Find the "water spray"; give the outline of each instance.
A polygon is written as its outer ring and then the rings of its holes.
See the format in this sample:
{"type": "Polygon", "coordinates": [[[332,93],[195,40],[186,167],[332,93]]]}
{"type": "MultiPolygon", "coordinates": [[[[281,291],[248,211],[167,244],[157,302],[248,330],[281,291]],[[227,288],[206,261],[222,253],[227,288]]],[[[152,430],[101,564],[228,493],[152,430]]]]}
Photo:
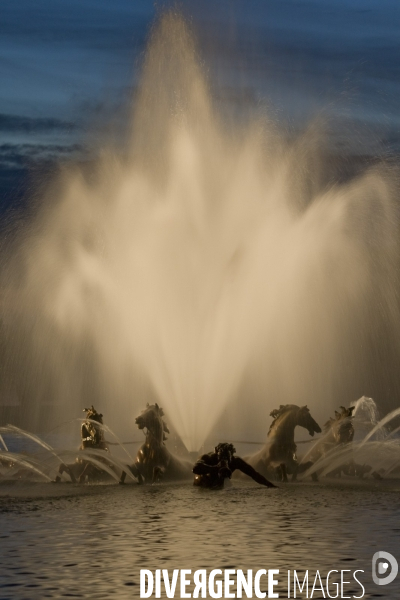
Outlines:
{"type": "MultiPolygon", "coordinates": [[[[292,140],[257,112],[236,123],[228,123],[214,103],[212,85],[204,71],[193,36],[184,19],[172,12],[163,16],[151,37],[127,129],[132,135],[123,147],[107,146],[84,165],[62,165],[58,177],[50,183],[39,208],[26,226],[3,279],[2,310],[7,328],[4,334],[14,378],[23,379],[24,406],[34,419],[43,400],[54,398],[54,412],[74,413],[83,402],[101,404],[127,430],[147,400],[156,399],[164,408],[189,452],[201,447],[225,414],[233,414],[230,426],[237,429],[245,413],[255,439],[260,439],[267,414],[279,403],[308,404],[318,420],[335,408],[337,397],[347,397],[357,381],[364,381],[371,371],[371,341],[386,326],[395,356],[399,356],[398,265],[398,210],[390,171],[376,168],[342,185],[320,176],[325,167],[315,128],[292,140]]],[[[245,433],[235,430],[231,435],[240,439],[245,433]]]]}

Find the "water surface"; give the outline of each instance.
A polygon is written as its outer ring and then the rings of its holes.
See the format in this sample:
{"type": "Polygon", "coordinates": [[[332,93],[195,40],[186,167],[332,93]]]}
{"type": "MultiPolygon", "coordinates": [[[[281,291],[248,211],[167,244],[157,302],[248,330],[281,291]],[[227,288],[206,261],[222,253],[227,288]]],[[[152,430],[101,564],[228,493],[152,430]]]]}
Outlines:
{"type": "MultiPolygon", "coordinates": [[[[398,580],[386,587],[377,587],[371,581],[371,557],[378,550],[386,550],[398,557],[399,509],[398,498],[400,483],[363,481],[357,485],[347,482],[340,484],[290,484],[273,491],[244,481],[235,481],[231,487],[215,492],[194,488],[189,483],[149,486],[79,486],[64,484],[4,484],[0,486],[0,599],[19,599],[78,597],[83,598],[139,598],[139,572],[140,568],[193,569],[279,569],[286,575],[287,569],[310,570],[310,576],[318,569],[326,575],[330,569],[362,569],[366,573],[359,575],[369,597],[393,598],[400,589],[398,580]]],[[[360,595],[360,587],[346,587],[348,594],[360,595]]],[[[287,597],[286,579],[282,577],[284,583],[280,587],[281,597],[287,597]]]]}

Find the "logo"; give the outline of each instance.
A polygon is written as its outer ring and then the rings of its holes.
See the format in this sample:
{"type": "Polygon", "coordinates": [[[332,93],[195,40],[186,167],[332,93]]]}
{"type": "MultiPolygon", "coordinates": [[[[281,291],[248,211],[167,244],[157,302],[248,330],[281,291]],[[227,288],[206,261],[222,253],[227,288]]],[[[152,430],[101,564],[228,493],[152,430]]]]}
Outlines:
{"type": "Polygon", "coordinates": [[[379,551],[374,554],[372,560],[372,577],[375,584],[380,585],[386,585],[391,583],[396,577],[398,573],[398,565],[397,561],[393,555],[387,552],[383,551],[379,551]],[[384,578],[381,576],[387,574],[384,578]]]}

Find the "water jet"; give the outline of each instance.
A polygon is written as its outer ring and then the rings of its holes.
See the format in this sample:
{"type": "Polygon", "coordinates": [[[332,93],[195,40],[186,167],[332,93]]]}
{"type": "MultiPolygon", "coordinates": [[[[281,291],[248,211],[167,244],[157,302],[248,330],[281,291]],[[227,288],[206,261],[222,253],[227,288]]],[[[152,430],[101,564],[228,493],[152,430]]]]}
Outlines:
{"type": "Polygon", "coordinates": [[[18,387],[23,410],[35,424],[46,419],[59,420],[87,400],[102,405],[114,428],[126,432],[144,401],[160,401],[188,451],[196,451],[230,412],[230,436],[239,437],[244,401],[254,440],[262,436],[261,425],[272,408],[280,403],[309,404],[318,421],[336,406],[336,397],[348,397],[357,384],[370,375],[370,345],[385,319],[393,357],[400,356],[398,302],[398,214],[394,181],[389,169],[376,167],[343,184],[318,177],[321,151],[313,127],[292,141],[279,132],[279,126],[255,113],[239,124],[226,123],[214,104],[212,83],[206,78],[190,28],[180,16],[171,11],[162,17],[152,33],[143,67],[140,86],[133,102],[129,141],[123,147],[106,146],[87,164],[62,164],[20,238],[17,250],[4,271],[4,291],[1,309],[9,358],[5,368],[7,380],[22,379],[18,387]]]}

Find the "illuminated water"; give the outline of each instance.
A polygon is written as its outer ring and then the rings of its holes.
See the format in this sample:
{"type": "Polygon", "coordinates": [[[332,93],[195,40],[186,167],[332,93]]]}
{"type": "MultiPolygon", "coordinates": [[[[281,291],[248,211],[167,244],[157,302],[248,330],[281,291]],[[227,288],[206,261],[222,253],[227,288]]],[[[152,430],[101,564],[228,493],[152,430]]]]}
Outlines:
{"type": "MultiPolygon", "coordinates": [[[[344,185],[331,179],[324,135],[317,124],[293,140],[263,113],[250,109],[245,119],[231,121],[216,102],[189,28],[180,16],[167,12],[155,29],[145,56],[141,80],[126,125],[126,140],[96,148],[87,164],[64,165],[43,194],[43,198],[20,237],[4,273],[4,291],[0,305],[7,358],[4,377],[24,407],[24,417],[37,428],[52,417],[55,424],[75,414],[91,401],[105,415],[106,423],[121,436],[134,427],[134,418],[146,401],[158,401],[188,449],[196,451],[220,423],[237,439],[245,422],[248,440],[265,436],[269,411],[281,403],[308,404],[317,420],[326,419],[340,398],[354,399],[354,389],[367,387],[372,361],[377,370],[375,354],[385,346],[394,361],[399,351],[398,268],[399,258],[395,178],[389,169],[374,168],[344,185]]],[[[390,397],[390,409],[395,407],[396,397],[390,397]]]]}
{"type": "MultiPolygon", "coordinates": [[[[277,568],[283,571],[309,569],[313,574],[317,568],[326,574],[329,569],[363,569],[361,580],[369,597],[394,598],[400,590],[399,582],[378,588],[371,581],[371,557],[376,550],[386,550],[398,557],[400,521],[399,493],[400,483],[367,481],[337,485],[290,484],[271,491],[255,484],[235,481],[231,488],[216,492],[194,488],[189,484],[148,486],[86,486],[39,484],[26,486],[22,484],[0,485],[0,598],[13,600],[66,597],[127,599],[139,597],[139,569],[174,568],[227,568],[246,569],[277,568]]],[[[360,595],[360,587],[346,586],[356,594],[360,595]]],[[[286,596],[286,585],[281,584],[282,597],[286,596]]]]}

